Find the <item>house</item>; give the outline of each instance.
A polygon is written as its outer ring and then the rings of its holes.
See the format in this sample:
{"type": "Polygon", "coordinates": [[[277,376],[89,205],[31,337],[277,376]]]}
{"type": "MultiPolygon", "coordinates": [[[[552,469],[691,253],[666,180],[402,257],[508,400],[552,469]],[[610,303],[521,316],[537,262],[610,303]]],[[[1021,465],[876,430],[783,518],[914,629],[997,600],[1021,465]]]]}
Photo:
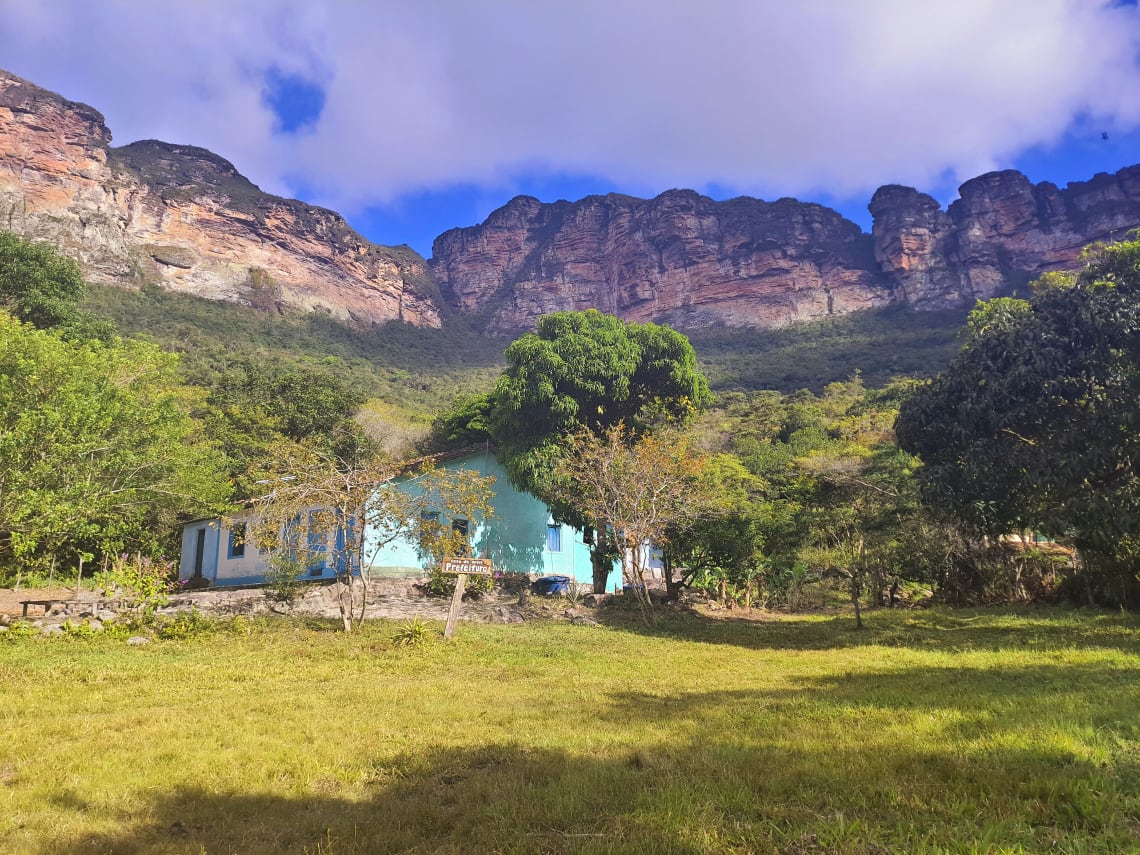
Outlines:
{"type": "MultiPolygon", "coordinates": [[[[592,581],[590,557],[582,533],[569,526],[555,523],[546,504],[511,486],[504,469],[486,447],[439,463],[444,468],[475,471],[494,476],[493,516],[468,533],[473,554],[491,558],[497,571],[539,575],[562,574],[583,583],[592,581]]],[[[263,584],[268,566],[266,558],[245,535],[248,520],[238,517],[232,520],[202,519],[184,526],[179,579],[203,578],[218,586],[263,584]]],[[[372,577],[423,576],[428,562],[418,554],[415,542],[400,539],[378,550],[365,549],[365,555],[373,555],[366,571],[372,577]]],[[[327,557],[312,563],[307,579],[332,579],[336,574],[328,561],[343,560],[343,530],[310,537],[309,550],[327,557]]],[[[400,489],[416,490],[414,477],[400,483],[400,489]]],[[[450,520],[453,525],[466,526],[467,520],[450,520]]]]}

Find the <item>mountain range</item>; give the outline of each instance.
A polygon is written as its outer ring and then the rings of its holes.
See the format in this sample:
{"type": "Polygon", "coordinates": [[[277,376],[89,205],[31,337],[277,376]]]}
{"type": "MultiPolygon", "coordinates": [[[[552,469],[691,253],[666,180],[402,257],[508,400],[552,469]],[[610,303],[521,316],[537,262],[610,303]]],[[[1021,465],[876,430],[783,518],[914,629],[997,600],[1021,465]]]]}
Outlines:
{"type": "Polygon", "coordinates": [[[520,195],[476,226],[449,230],[435,240],[430,261],[406,246],[377,246],[358,234],[336,212],[261,192],[222,157],[197,147],[148,140],[115,147],[101,113],[0,70],[0,229],[53,244],[78,260],[91,281],[131,287],[153,286],[272,311],[301,310],[323,313],[352,327],[368,328],[392,321],[437,328],[458,313],[471,317],[481,329],[506,335],[529,329],[539,315],[558,310],[595,307],[629,320],[666,322],[685,330],[715,327],[771,328],[896,303],[922,310],[959,306],[1008,292],[1046,271],[1075,268],[1086,245],[1120,238],[1140,225],[1140,165],[1069,185],[1033,184],[1017,171],[992,172],[967,181],[948,209],[912,187],[882,186],[869,201],[873,224],[870,235],[829,207],[788,198],[771,202],[745,197],[718,202],[689,190],[670,190],[650,200],[615,194],[548,203],[520,195]]]}

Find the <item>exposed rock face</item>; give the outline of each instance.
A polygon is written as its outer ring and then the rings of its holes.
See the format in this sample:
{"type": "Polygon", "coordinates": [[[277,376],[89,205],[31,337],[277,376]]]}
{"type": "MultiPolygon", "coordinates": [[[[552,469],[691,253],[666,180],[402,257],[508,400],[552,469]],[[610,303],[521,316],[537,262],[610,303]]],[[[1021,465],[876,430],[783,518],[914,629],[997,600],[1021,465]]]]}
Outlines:
{"type": "Polygon", "coordinates": [[[650,201],[615,195],[545,205],[529,197],[517,197],[476,227],[451,230],[437,238],[430,266],[448,298],[464,311],[486,314],[490,330],[515,331],[531,327],[538,316],[556,310],[596,307],[631,320],[666,321],[685,328],[714,324],[769,327],[900,301],[921,309],[945,308],[995,296],[1050,270],[1077,268],[1081,250],[1091,242],[1118,239],[1140,225],[1140,165],[1060,189],[1048,182],[1034,186],[1018,171],[995,172],[970,180],[960,187],[961,198],[944,211],[931,196],[895,184],[878,189],[869,205],[875,223],[871,237],[830,209],[789,199],[768,203],[746,197],[718,203],[689,191],[670,191],[650,201]]]}
{"type": "Polygon", "coordinates": [[[397,319],[419,325],[440,326],[439,309],[425,261],[411,249],[375,246],[358,235],[336,213],[265,194],[239,174],[229,162],[200,148],[147,141],[113,149],[104,119],[95,109],[63,99],[5,72],[0,72],[0,228],[54,244],[79,260],[90,280],[118,284],[156,282],[169,289],[269,308],[290,307],[327,312],[335,318],[362,326],[397,319]]]}
{"type": "Polygon", "coordinates": [[[672,190],[650,201],[615,195],[545,205],[530,197],[517,197],[479,226],[448,231],[435,241],[431,267],[445,294],[466,312],[488,313],[491,329],[505,331],[527,328],[541,315],[553,311],[594,307],[632,321],[664,321],[689,328],[711,324],[773,326],[885,304],[892,294],[874,259],[872,241],[857,226],[828,208],[787,199],[771,203],[745,197],[719,203],[690,191],[672,190]]]}
{"type": "Polygon", "coordinates": [[[1048,182],[1032,185],[1023,174],[1012,170],[989,173],[961,185],[960,196],[944,213],[932,198],[909,188],[891,186],[878,189],[871,202],[876,259],[898,290],[898,298],[921,308],[935,308],[993,296],[1051,270],[1078,268],[1080,251],[1092,242],[1119,240],[1140,225],[1140,166],[1131,166],[1113,175],[1101,173],[1088,182],[1071,183],[1063,190],[1048,182]]]}
{"type": "Polygon", "coordinates": [[[285,306],[320,311],[361,327],[397,318],[417,325],[440,326],[440,292],[460,310],[478,315],[491,332],[512,333],[530,328],[538,317],[551,311],[595,307],[630,320],[667,322],[684,329],[710,325],[771,327],[900,301],[923,310],[965,304],[1003,292],[1049,270],[1079,267],[1080,250],[1091,242],[1119,239],[1140,225],[1140,165],[1060,189],[1049,183],[1033,185],[1017,171],[994,172],[966,182],[947,210],[916,189],[892,185],[878,189],[869,205],[875,222],[870,236],[829,208],[785,198],[771,203],[744,197],[719,203],[690,191],[674,190],[649,200],[616,195],[549,204],[519,196],[476,227],[450,230],[436,240],[430,265],[411,249],[371,245],[331,211],[264,194],[223,159],[200,148],[147,141],[113,149],[101,114],[0,71],[0,229],[51,242],[79,260],[91,280],[129,285],[156,282],[170,289],[272,309],[285,306]]]}

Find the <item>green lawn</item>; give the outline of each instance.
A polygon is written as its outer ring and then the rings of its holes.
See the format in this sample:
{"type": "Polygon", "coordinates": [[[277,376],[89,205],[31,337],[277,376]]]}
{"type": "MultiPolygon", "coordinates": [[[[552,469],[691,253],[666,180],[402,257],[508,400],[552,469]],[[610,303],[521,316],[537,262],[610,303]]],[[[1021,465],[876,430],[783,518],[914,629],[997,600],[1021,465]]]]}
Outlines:
{"type": "Polygon", "coordinates": [[[1057,611],[872,612],[862,633],[844,616],[799,617],[759,622],[670,617],[652,634],[620,620],[602,628],[555,623],[461,627],[457,641],[415,649],[394,648],[395,624],[378,623],[349,638],[315,624],[271,622],[201,638],[131,647],[108,638],[0,641],[0,852],[218,853],[521,852],[1035,853],[1140,852],[1140,622],[1133,616],[1057,611]]]}

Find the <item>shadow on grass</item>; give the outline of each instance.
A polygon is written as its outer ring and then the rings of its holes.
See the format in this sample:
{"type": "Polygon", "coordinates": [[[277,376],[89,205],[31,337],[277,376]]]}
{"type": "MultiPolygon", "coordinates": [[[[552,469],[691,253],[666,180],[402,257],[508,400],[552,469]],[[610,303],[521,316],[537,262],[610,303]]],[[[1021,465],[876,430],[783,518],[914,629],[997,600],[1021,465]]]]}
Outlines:
{"type": "MultiPolygon", "coordinates": [[[[574,756],[564,751],[511,744],[378,757],[364,763],[364,780],[343,781],[333,774],[295,795],[257,794],[257,781],[241,792],[216,792],[195,786],[148,796],[137,808],[114,817],[118,831],[99,835],[73,835],[27,850],[38,853],[92,851],[129,855],[168,852],[316,853],[441,852],[572,852],[691,853],[725,851],[767,853],[873,853],[917,851],[971,852],[1005,845],[1030,851],[1084,851],[1093,840],[1110,852],[1136,841],[1127,823],[1138,801],[1111,773],[1059,751],[1028,749],[970,756],[932,746],[884,752],[881,745],[791,743],[759,734],[751,743],[716,730],[703,738],[670,740],[609,756],[574,756]]],[[[78,802],[59,828],[74,828],[92,809],[78,802]]],[[[729,699],[712,692],[689,704],[714,709],[729,699]]],[[[656,717],[662,710],[639,706],[639,717],[656,717]]]]}
{"type": "Polygon", "coordinates": [[[1053,650],[1073,648],[1100,648],[1140,655],[1140,616],[1115,612],[1072,610],[1054,607],[1012,607],[989,610],[959,610],[944,608],[920,610],[875,609],[864,613],[865,627],[857,630],[851,614],[790,616],[777,613],[762,617],[708,616],[678,607],[659,607],[657,627],[646,627],[636,612],[623,605],[598,608],[595,618],[609,628],[653,636],[716,644],[729,644],[753,649],[820,650],[875,646],[954,651],[977,650],[1053,650]]]}
{"type": "MultiPolygon", "coordinates": [[[[1058,721],[1079,722],[1109,742],[1140,745],[1140,719],[1135,712],[1134,686],[1138,669],[1078,663],[979,667],[909,667],[824,676],[800,676],[779,689],[656,693],[630,692],[611,695],[611,706],[599,716],[615,725],[666,726],[679,733],[697,732],[716,719],[747,722],[769,717],[811,715],[828,722],[885,710],[900,722],[924,714],[923,731],[935,740],[969,738],[983,734],[990,739],[1008,734],[1017,739],[1027,732],[1055,730],[1058,721]]],[[[1140,750],[1133,757],[1140,771],[1140,750]]]]}

